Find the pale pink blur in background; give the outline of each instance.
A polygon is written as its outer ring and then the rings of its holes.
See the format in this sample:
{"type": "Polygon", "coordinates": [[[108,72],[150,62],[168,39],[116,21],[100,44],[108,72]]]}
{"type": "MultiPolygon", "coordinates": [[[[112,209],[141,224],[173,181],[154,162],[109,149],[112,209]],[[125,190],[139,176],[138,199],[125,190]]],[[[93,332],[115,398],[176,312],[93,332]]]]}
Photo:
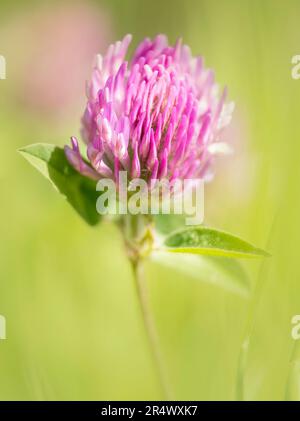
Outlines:
{"type": "Polygon", "coordinates": [[[88,2],[73,1],[62,5],[55,2],[51,5],[39,6],[31,11],[21,10],[1,29],[0,36],[7,40],[9,44],[9,50],[14,52],[14,56],[10,70],[10,79],[14,81],[12,88],[13,95],[18,104],[27,108],[25,110],[46,118],[65,118],[71,112],[84,104],[85,94],[85,82],[89,77],[93,59],[95,54],[104,51],[113,38],[110,18],[107,11],[97,8],[88,2]]]}
{"type": "Polygon", "coordinates": [[[220,208],[227,212],[231,216],[231,209],[240,204],[246,206],[250,205],[254,192],[254,188],[257,178],[258,157],[251,151],[251,136],[248,136],[251,132],[245,111],[242,106],[237,106],[234,112],[234,118],[224,132],[223,136],[223,140],[231,147],[232,153],[222,156],[217,156],[215,164],[215,173],[213,182],[206,185],[205,194],[205,213],[209,223],[218,219],[220,208]]]}

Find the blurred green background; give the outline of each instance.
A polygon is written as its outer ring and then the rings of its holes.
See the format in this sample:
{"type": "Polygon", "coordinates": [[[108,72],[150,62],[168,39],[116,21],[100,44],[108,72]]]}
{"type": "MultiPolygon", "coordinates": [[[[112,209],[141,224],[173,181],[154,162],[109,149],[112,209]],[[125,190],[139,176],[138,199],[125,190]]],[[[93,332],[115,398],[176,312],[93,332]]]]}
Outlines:
{"type": "Polygon", "coordinates": [[[145,36],[166,33],[172,43],[181,35],[194,53],[204,55],[207,66],[215,68],[218,82],[228,85],[230,98],[237,104],[229,134],[236,154],[218,162],[215,180],[206,187],[206,224],[227,230],[271,251],[273,257],[263,262],[246,262],[245,267],[251,279],[252,293],[246,298],[153,263],[146,266],[152,307],[175,399],[185,400],[272,399],[300,398],[300,380],[291,357],[299,354],[297,342],[291,338],[291,317],[300,313],[299,201],[300,157],[300,82],[291,78],[291,57],[300,53],[300,0],[162,0],[50,1],[10,2],[3,0],[1,4],[0,31],[0,53],[7,59],[7,80],[0,80],[0,126],[1,148],[0,159],[1,213],[0,232],[0,313],[7,319],[7,339],[0,341],[0,400],[83,400],[87,399],[114,400],[163,399],[145,335],[131,274],[118,231],[109,222],[94,229],[88,227],[42,177],[17,154],[17,147],[36,142],[66,144],[70,136],[79,134],[80,118],[85,102],[84,88],[94,53],[105,51],[107,45],[129,32],[133,34],[133,47],[145,36]],[[248,353],[240,354],[244,336],[249,337],[248,353]]]}

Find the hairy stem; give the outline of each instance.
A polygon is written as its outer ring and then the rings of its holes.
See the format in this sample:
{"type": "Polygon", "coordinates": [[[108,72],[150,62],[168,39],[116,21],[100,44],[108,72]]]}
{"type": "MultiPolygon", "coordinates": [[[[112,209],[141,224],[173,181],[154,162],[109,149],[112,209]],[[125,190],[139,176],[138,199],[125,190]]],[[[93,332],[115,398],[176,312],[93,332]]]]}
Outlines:
{"type": "Polygon", "coordinates": [[[144,277],[142,259],[138,259],[132,262],[133,270],[134,274],[137,293],[140,305],[144,323],[154,362],[157,368],[160,383],[166,399],[171,400],[171,394],[169,386],[166,372],[162,356],[160,349],[158,337],[154,321],[151,312],[149,305],[148,294],[144,277]]]}

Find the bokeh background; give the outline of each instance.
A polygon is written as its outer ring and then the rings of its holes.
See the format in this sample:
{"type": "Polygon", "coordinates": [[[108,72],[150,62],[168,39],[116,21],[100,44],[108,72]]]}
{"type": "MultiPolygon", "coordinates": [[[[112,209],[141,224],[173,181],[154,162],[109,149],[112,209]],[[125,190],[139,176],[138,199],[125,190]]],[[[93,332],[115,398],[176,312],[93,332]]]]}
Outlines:
{"type": "Polygon", "coordinates": [[[130,268],[125,257],[119,233],[113,225],[106,223],[94,229],[87,226],[51,187],[16,151],[18,147],[37,142],[63,144],[79,133],[80,117],[85,103],[84,84],[89,75],[94,54],[105,51],[107,45],[129,32],[133,34],[133,47],[145,36],[166,33],[172,43],[181,35],[195,54],[204,55],[207,66],[215,68],[218,82],[229,87],[230,98],[236,102],[236,111],[228,134],[236,153],[218,162],[215,180],[206,188],[206,224],[233,232],[270,251],[273,257],[264,261],[244,263],[252,285],[250,297],[244,297],[155,263],[148,263],[146,271],[152,307],[175,400],[198,400],[267,399],[276,400],[300,398],[299,345],[291,336],[291,317],[300,313],[300,261],[299,257],[300,173],[300,82],[291,78],[291,57],[300,53],[300,0],[188,0],[24,1],[12,2],[1,0],[0,53],[7,59],[7,80],[0,80],[0,187],[1,191],[0,222],[0,313],[7,318],[7,339],[0,342],[0,400],[116,400],[163,399],[143,327],[130,268]],[[246,353],[240,352],[245,338],[249,339],[246,353]]]}

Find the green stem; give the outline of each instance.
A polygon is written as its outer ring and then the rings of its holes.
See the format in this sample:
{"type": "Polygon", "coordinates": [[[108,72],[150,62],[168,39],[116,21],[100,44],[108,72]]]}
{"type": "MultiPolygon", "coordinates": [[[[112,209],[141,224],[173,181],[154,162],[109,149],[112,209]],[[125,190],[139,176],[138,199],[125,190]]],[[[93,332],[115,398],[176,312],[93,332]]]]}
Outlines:
{"type": "Polygon", "coordinates": [[[166,372],[162,356],[160,349],[158,337],[154,321],[151,312],[149,305],[148,294],[144,277],[142,263],[142,259],[137,259],[132,262],[133,269],[137,293],[145,327],[154,362],[157,368],[158,374],[160,381],[162,389],[167,400],[171,400],[171,394],[166,372]]]}

